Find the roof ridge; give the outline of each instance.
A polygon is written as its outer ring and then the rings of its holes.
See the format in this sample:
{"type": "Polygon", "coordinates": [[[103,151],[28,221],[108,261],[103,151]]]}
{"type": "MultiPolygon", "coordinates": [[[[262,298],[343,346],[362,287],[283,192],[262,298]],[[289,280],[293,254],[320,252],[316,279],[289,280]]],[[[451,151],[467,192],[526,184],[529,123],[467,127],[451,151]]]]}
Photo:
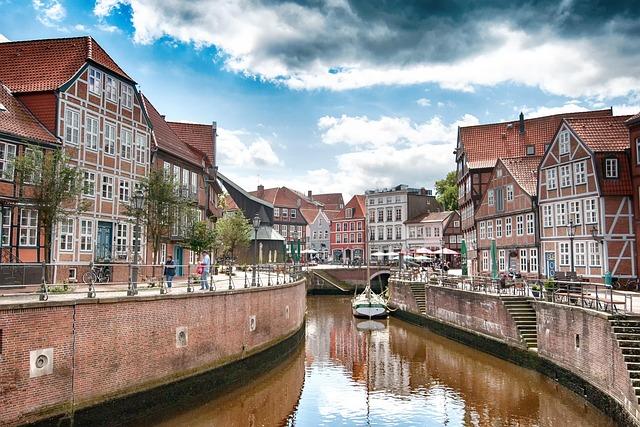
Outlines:
{"type": "MultiPolygon", "coordinates": [[[[554,118],[565,116],[564,118],[573,118],[571,117],[566,117],[574,114],[578,114],[582,115],[609,111],[613,114],[612,108],[606,108],[608,109],[596,110],[592,110],[572,112],[558,113],[550,115],[528,118],[524,118],[525,124],[529,121],[554,118]]],[[[482,127],[489,126],[494,126],[511,124],[515,124],[519,123],[519,120],[515,120],[505,121],[489,123],[473,125],[465,126],[460,126],[459,129],[465,129],[482,127]]],[[[615,116],[593,116],[596,117],[617,117],[615,116]]]]}
{"type": "Polygon", "coordinates": [[[43,41],[53,41],[72,40],[76,39],[78,40],[86,38],[92,38],[92,37],[88,35],[83,35],[85,36],[62,37],[56,37],[40,39],[36,38],[32,39],[20,40],[14,40],[2,42],[2,44],[8,44],[29,43],[43,41]]]}

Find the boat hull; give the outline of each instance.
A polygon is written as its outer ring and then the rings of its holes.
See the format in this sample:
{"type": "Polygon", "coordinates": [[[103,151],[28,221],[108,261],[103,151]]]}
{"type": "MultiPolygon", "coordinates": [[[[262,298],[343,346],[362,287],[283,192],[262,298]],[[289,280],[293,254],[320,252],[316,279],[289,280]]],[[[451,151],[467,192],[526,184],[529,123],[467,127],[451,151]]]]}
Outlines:
{"type": "Polygon", "coordinates": [[[376,319],[383,318],[387,318],[389,314],[386,306],[382,304],[374,303],[355,303],[352,307],[353,315],[357,318],[376,319]]]}

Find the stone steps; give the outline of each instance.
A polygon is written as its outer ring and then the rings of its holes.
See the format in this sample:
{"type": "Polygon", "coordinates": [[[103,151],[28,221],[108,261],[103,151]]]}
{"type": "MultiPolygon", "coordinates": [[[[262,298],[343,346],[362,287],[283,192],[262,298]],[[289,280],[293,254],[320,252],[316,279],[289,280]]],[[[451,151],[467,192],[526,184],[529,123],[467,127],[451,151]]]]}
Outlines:
{"type": "Polygon", "coordinates": [[[535,310],[527,297],[517,296],[500,296],[501,299],[507,310],[516,324],[517,329],[521,339],[529,349],[537,349],[537,316],[535,310]]]}
{"type": "Polygon", "coordinates": [[[426,314],[426,292],[424,283],[410,283],[410,287],[414,298],[421,314],[426,314]]]}
{"type": "Polygon", "coordinates": [[[609,319],[613,333],[617,341],[625,362],[630,380],[639,404],[640,402],[640,318],[636,317],[628,317],[624,318],[609,319]]]}

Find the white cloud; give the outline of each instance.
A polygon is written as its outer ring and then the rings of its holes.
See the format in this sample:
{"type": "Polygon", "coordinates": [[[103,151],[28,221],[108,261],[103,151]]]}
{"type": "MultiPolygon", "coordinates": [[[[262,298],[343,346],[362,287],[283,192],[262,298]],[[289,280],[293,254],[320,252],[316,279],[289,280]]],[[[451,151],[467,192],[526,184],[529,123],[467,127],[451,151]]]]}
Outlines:
{"type": "Polygon", "coordinates": [[[116,26],[103,23],[101,23],[96,25],[96,28],[101,31],[109,33],[119,33],[120,29],[116,26]]]}
{"type": "Polygon", "coordinates": [[[613,113],[616,115],[634,115],[639,113],[640,111],[640,105],[638,104],[619,104],[617,105],[613,105],[613,113]]]}
{"type": "Polygon", "coordinates": [[[573,100],[559,106],[551,106],[553,107],[542,106],[531,108],[524,106],[519,109],[514,109],[517,111],[522,111],[526,118],[531,118],[540,117],[564,113],[579,112],[587,111],[590,109],[584,106],[583,106],[577,101],[573,100]]]}
{"type": "Polygon", "coordinates": [[[88,28],[84,25],[80,24],[76,24],[73,28],[78,31],[88,31],[88,28]]]}
{"type": "MultiPolygon", "coordinates": [[[[162,2],[151,0],[96,0],[94,14],[104,18],[120,4],[130,4],[132,11],[132,22],[135,29],[134,41],[147,44],[164,36],[197,46],[216,46],[223,62],[228,70],[282,84],[294,89],[319,89],[344,90],[381,85],[408,85],[424,83],[435,83],[446,89],[471,92],[478,86],[493,86],[505,82],[538,87],[549,93],[567,96],[604,98],[629,95],[640,91],[640,62],[629,59],[625,45],[629,40],[614,31],[564,39],[552,33],[551,26],[540,25],[535,32],[528,33],[499,16],[483,16],[481,22],[473,22],[473,29],[483,28],[476,36],[487,43],[457,56],[435,60],[426,56],[423,44],[408,44],[401,50],[407,52],[407,61],[381,60],[383,53],[362,46],[383,46],[401,30],[378,20],[369,22],[357,15],[346,2],[319,3],[310,6],[289,2],[265,3],[249,0],[227,2],[166,0],[162,2]]],[[[571,4],[567,3],[556,11],[561,20],[571,4]]],[[[437,46],[447,46],[445,40],[437,46]]]]}
{"type": "Polygon", "coordinates": [[[9,39],[1,33],[0,34],[0,43],[5,42],[7,42],[11,40],[9,39]]]}
{"type": "Polygon", "coordinates": [[[222,171],[226,168],[264,168],[280,166],[282,162],[273,150],[272,143],[268,140],[259,135],[253,134],[244,130],[231,130],[218,127],[217,150],[219,159],[218,163],[222,171]]]}
{"type": "Polygon", "coordinates": [[[423,107],[426,107],[431,105],[431,101],[429,99],[425,98],[421,98],[416,101],[416,103],[419,105],[423,107]]]}
{"type": "Polygon", "coordinates": [[[32,0],[32,4],[37,13],[37,18],[44,26],[54,27],[66,17],[66,10],[60,1],[61,0],[32,0]]]}

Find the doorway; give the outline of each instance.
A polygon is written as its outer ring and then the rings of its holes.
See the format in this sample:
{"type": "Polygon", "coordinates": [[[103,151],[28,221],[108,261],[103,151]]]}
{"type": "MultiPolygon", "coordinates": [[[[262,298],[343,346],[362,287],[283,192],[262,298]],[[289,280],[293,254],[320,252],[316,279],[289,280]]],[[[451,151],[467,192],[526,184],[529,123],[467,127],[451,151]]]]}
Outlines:
{"type": "Polygon", "coordinates": [[[183,249],[180,245],[175,245],[174,248],[174,258],[176,265],[176,275],[178,276],[182,276],[183,274],[183,249]]]}
{"type": "Polygon", "coordinates": [[[113,223],[109,222],[99,221],[97,229],[97,237],[95,257],[96,261],[102,262],[106,261],[111,260],[112,249],[113,239],[113,223]]]}

